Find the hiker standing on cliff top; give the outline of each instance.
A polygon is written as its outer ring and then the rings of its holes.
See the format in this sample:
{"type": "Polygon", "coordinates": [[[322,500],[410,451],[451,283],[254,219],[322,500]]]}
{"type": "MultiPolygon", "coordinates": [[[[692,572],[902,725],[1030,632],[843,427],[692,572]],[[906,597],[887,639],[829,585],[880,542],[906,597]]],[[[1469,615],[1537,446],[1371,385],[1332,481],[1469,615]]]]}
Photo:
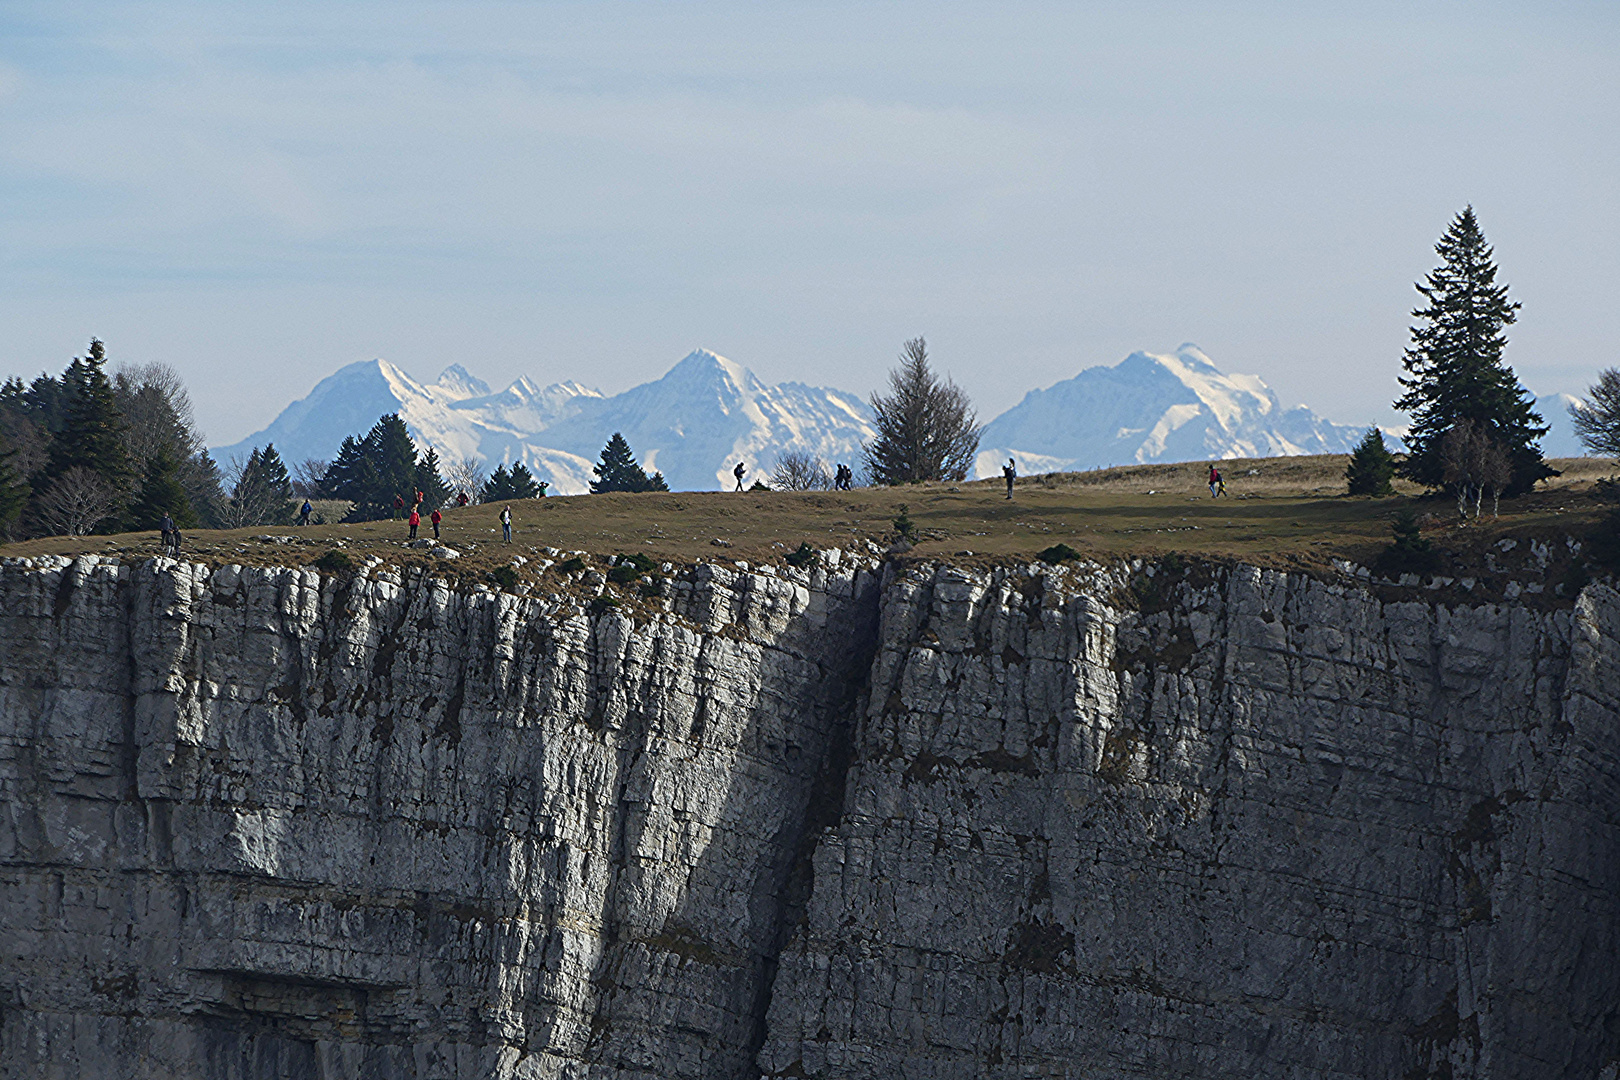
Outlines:
{"type": "Polygon", "coordinates": [[[743,482],[746,470],[744,462],[739,461],[733,471],[737,485],[735,490],[740,492],[744,490],[743,482]]]}
{"type": "Polygon", "coordinates": [[[409,538],[414,541],[417,537],[420,521],[420,514],[414,507],[410,513],[408,520],[409,528],[409,538]]]}
{"type": "Polygon", "coordinates": [[[500,520],[503,530],[503,540],[507,543],[511,543],[512,533],[512,514],[509,506],[504,506],[500,515],[500,520]]]}
{"type": "Polygon", "coordinates": [[[430,518],[433,528],[435,540],[440,538],[440,528],[442,517],[440,510],[436,509],[431,512],[430,518]]]}
{"type": "Polygon", "coordinates": [[[1013,496],[1014,483],[1016,476],[1016,464],[1013,458],[1009,457],[1007,464],[1001,468],[1006,482],[1006,498],[1010,500],[1013,496]]]}
{"type": "Polygon", "coordinates": [[[169,512],[166,509],[160,522],[161,544],[163,551],[167,554],[171,545],[171,535],[175,529],[175,524],[169,512]]]}

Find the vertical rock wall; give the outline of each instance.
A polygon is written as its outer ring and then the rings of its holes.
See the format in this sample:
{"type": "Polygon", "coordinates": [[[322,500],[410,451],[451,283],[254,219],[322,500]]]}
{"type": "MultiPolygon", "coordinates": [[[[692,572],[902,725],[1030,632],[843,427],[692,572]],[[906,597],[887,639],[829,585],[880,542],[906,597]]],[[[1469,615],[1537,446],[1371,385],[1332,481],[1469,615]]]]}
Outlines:
{"type": "Polygon", "coordinates": [[[796,574],[796,580],[703,567],[675,585],[667,614],[644,622],[411,578],[357,579],[346,585],[301,570],[215,570],[165,563],[123,568],[86,561],[46,571],[5,567],[0,590],[0,1071],[7,1077],[271,1078],[751,1077],[784,913],[830,734],[847,730],[872,649],[877,583],[869,572],[796,574]]]}
{"type": "Polygon", "coordinates": [[[1571,611],[1378,599],[1363,588],[1244,568],[1216,573],[1197,568],[1134,577],[918,572],[885,592],[881,641],[840,825],[817,846],[809,918],[782,957],[761,1064],[773,1076],[880,1077],[1587,1078],[1620,1068],[1620,601],[1609,588],[1590,587],[1571,611]]]}
{"type": "Polygon", "coordinates": [[[1620,1053],[1620,596],[1595,584],[1570,608],[1452,602],[1245,568],[917,569],[745,572],[702,566],[677,579],[661,614],[585,616],[572,601],[457,591],[427,578],[323,579],[308,571],[99,564],[89,557],[71,565],[0,567],[0,1077],[218,1078],[1087,1077],[1614,1077],[1620,1053]]]}

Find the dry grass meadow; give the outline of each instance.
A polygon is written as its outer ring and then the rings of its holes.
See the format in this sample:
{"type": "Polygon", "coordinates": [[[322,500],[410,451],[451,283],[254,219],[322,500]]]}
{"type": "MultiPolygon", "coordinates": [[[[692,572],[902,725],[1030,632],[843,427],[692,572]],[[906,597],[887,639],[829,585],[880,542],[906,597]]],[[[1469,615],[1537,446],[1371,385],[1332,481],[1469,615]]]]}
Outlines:
{"type": "MultiPolygon", "coordinates": [[[[1457,526],[1454,503],[1407,488],[1389,499],[1352,498],[1344,495],[1344,455],[1224,461],[1229,495],[1212,500],[1204,481],[1208,463],[1158,464],[1021,478],[1010,501],[1000,480],[835,492],[680,493],[559,497],[514,502],[515,543],[501,543],[496,504],[452,510],[445,515],[443,541],[464,556],[450,563],[405,545],[407,527],[398,521],[192,532],[186,536],[186,558],[209,563],[303,565],[338,547],[361,561],[373,555],[393,564],[435,564],[454,576],[482,573],[548,547],[586,553],[595,559],[637,551],[658,562],[689,563],[704,559],[775,561],[805,542],[816,548],[875,545],[886,550],[896,539],[894,523],[903,505],[921,538],[907,557],[978,563],[1028,561],[1051,544],[1064,543],[1090,557],[1155,556],[1170,552],[1294,569],[1324,568],[1337,557],[1366,565],[1388,542],[1390,520],[1402,506],[1417,509],[1434,544],[1461,560],[1506,537],[1587,536],[1613,505],[1599,480],[1618,472],[1614,461],[1564,458],[1551,463],[1564,474],[1531,494],[1502,504],[1500,518],[1457,526]]],[[[131,559],[158,554],[155,532],[107,536],[38,539],[0,547],[3,556],[92,553],[131,559]]]]}

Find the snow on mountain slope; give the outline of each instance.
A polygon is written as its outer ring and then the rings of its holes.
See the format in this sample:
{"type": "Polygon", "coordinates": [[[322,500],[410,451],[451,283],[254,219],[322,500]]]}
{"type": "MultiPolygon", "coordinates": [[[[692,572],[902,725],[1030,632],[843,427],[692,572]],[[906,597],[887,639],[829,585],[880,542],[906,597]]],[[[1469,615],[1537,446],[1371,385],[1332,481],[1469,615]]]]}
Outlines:
{"type": "Polygon", "coordinates": [[[869,407],[851,394],[794,383],[767,386],[745,367],[706,350],[697,350],[685,357],[661,379],[637,386],[616,396],[582,404],[576,415],[546,428],[543,439],[546,445],[594,459],[613,432],[623,433],[645,469],[662,471],[673,490],[708,490],[732,485],[732,469],[738,460],[746,462],[752,476],[769,471],[784,452],[797,451],[817,455],[829,462],[842,461],[857,464],[861,443],[874,435],[869,407]]]}
{"type": "Polygon", "coordinates": [[[979,477],[996,476],[1008,455],[1019,460],[1021,472],[1074,469],[1147,462],[1348,452],[1365,429],[1327,422],[1303,406],[1284,410],[1273,391],[1257,376],[1224,374],[1193,344],[1184,344],[1173,354],[1134,353],[1113,367],[1093,367],[1047,389],[1031,391],[1022,402],[985,425],[975,466],[979,477]]]}
{"type": "Polygon", "coordinates": [[[704,489],[728,486],[735,461],[745,460],[754,476],[769,471],[783,453],[793,450],[858,465],[860,443],[872,436],[869,407],[851,394],[794,383],[767,386],[745,367],[703,349],[688,355],[663,377],[609,398],[572,380],[541,387],[522,377],[498,394],[458,365],[448,368],[434,384],[422,385],[394,365],[380,359],[348,365],[319,383],[307,397],[288,406],[267,428],[237,444],[213,451],[224,462],[273,441],[288,463],[310,458],[330,459],[347,435],[363,435],[384,413],[399,412],[417,443],[435,447],[445,462],[471,457],[491,466],[521,461],[560,495],[588,490],[593,465],[610,435],[622,431],[647,470],[662,470],[673,489],[704,489]]]}

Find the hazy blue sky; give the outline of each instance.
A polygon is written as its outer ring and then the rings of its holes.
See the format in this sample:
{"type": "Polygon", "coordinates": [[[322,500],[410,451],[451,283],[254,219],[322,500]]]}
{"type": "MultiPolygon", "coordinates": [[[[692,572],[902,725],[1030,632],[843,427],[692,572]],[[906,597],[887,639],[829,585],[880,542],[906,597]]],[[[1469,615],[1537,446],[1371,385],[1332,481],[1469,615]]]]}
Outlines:
{"type": "Polygon", "coordinates": [[[771,3],[88,3],[0,1],[0,371],[56,371],[99,335],[115,359],[170,361],[188,378],[212,443],[235,441],[343,363],[383,355],[424,379],[457,361],[489,380],[577,378],[613,392],[660,374],[693,347],[711,347],[773,380],[795,379],[866,392],[879,383],[903,339],[920,333],[988,419],[1024,394],[1093,365],[1194,340],[1224,369],[1261,374],[1283,397],[1345,422],[1386,421],[1418,279],[1451,215],[1472,201],[1524,312],[1507,355],[1534,391],[1578,391],[1620,357],[1620,5],[1613,3],[771,3]]]}

